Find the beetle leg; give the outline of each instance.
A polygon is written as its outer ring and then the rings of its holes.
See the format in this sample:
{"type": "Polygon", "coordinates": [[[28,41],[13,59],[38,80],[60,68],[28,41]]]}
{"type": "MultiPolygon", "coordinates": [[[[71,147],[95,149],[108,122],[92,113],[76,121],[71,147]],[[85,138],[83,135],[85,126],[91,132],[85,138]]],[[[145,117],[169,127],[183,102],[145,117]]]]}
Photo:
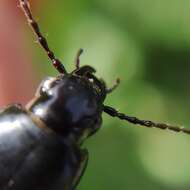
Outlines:
{"type": "Polygon", "coordinates": [[[107,95],[108,94],[112,92],[118,87],[120,83],[120,79],[118,77],[115,82],[111,88],[107,88],[106,91],[107,95]]]}
{"type": "Polygon", "coordinates": [[[75,180],[73,181],[73,185],[72,189],[73,188],[72,190],[75,190],[76,187],[80,181],[80,180],[84,173],[86,169],[88,162],[89,154],[87,149],[82,149],[81,151],[80,149],[81,158],[80,167],[79,165],[78,171],[75,177],[75,180]]]}
{"type": "Polygon", "coordinates": [[[84,49],[80,48],[77,53],[75,60],[75,64],[77,70],[78,69],[80,68],[80,57],[83,52],[83,50],[84,49]]]}
{"type": "Polygon", "coordinates": [[[96,70],[92,67],[88,65],[87,65],[80,67],[80,68],[73,71],[72,73],[73,75],[73,73],[81,76],[85,76],[87,73],[91,73],[91,74],[96,72],[96,70]]]}

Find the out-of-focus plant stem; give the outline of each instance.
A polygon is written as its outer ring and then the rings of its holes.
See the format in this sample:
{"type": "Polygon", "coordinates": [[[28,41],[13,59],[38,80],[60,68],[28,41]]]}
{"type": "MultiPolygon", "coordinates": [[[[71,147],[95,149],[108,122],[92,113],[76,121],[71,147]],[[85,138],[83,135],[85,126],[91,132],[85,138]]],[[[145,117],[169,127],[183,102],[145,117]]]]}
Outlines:
{"type": "Polygon", "coordinates": [[[10,0],[1,0],[0,7],[0,105],[1,107],[5,105],[10,103],[17,102],[25,104],[34,94],[34,89],[30,87],[34,85],[34,76],[35,76],[31,67],[31,55],[24,44],[23,40],[21,22],[22,14],[18,6],[18,2],[10,0]]]}

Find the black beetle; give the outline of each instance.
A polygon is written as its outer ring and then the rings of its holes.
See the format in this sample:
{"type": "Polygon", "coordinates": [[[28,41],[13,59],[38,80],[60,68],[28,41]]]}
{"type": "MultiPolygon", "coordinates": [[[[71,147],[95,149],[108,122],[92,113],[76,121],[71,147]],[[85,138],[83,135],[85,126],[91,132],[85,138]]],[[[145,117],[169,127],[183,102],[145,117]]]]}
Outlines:
{"type": "Polygon", "coordinates": [[[145,120],[141,120],[135,117],[131,117],[119,112],[113,108],[103,104],[107,94],[113,91],[119,85],[119,79],[112,88],[108,89],[103,80],[98,78],[94,75],[95,71],[91,66],[86,66],[80,67],[80,62],[79,58],[83,50],[79,50],[76,57],[76,69],[69,74],[59,60],[55,58],[54,54],[49,48],[46,40],[40,32],[38,25],[32,16],[27,0],[20,0],[20,5],[26,16],[29,23],[37,37],[38,41],[47,53],[55,68],[59,71],[60,75],[56,77],[49,77],[44,80],[39,87],[33,100],[25,108],[18,104],[11,105],[0,111],[0,190],[74,190],[86,168],[88,159],[88,150],[80,148],[83,142],[87,137],[92,135],[100,128],[102,121],[102,111],[113,117],[128,121],[134,124],[138,124],[142,126],[159,128],[172,130],[176,132],[182,132],[190,134],[190,130],[162,123],[157,123],[145,120]]]}

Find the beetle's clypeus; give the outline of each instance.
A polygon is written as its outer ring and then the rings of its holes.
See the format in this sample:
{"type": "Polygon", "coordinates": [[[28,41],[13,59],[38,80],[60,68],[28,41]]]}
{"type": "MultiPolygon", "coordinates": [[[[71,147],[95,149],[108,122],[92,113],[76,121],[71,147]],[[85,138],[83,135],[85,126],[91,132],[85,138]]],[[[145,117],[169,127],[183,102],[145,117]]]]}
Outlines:
{"type": "Polygon", "coordinates": [[[176,132],[182,132],[190,134],[190,130],[188,129],[177,127],[162,123],[157,123],[145,120],[141,120],[135,117],[131,117],[119,112],[113,108],[105,105],[103,103],[108,93],[110,93],[119,85],[119,80],[116,80],[116,84],[111,88],[107,88],[103,80],[98,78],[94,75],[95,71],[91,66],[86,66],[80,67],[80,62],[79,58],[82,52],[81,48],[78,52],[76,58],[76,69],[68,74],[65,68],[49,48],[46,40],[41,33],[38,26],[31,13],[28,0],[19,0],[20,6],[24,12],[30,25],[37,37],[39,43],[45,50],[53,65],[61,73],[56,77],[47,77],[40,85],[36,93],[34,98],[30,101],[26,107],[16,104],[7,107],[0,112],[0,190],[74,190],[86,168],[88,159],[88,150],[80,148],[83,142],[87,137],[92,135],[100,128],[102,121],[102,112],[126,121],[143,126],[172,130],[176,132]]]}

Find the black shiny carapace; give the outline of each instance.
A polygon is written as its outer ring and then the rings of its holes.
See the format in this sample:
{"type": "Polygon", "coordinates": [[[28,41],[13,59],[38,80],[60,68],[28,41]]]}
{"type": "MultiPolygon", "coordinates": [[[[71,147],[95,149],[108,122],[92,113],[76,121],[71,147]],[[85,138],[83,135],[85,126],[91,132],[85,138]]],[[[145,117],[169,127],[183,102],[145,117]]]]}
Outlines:
{"type": "Polygon", "coordinates": [[[32,15],[29,6],[28,0],[19,0],[20,6],[24,12],[30,25],[37,37],[39,43],[45,50],[52,63],[59,73],[58,77],[48,77],[42,82],[37,91],[34,98],[30,101],[26,107],[16,104],[7,107],[0,112],[0,190],[74,190],[81,178],[87,165],[88,157],[88,150],[80,148],[84,140],[95,133],[100,128],[102,121],[102,113],[104,112],[112,116],[141,126],[152,127],[163,129],[168,129],[177,132],[182,132],[190,134],[190,130],[162,123],[156,123],[151,121],[143,120],[123,114],[111,107],[104,105],[104,101],[107,95],[113,91],[120,83],[118,78],[112,88],[107,88],[104,81],[95,76],[95,69],[90,66],[86,66],[80,67],[80,62],[79,58],[82,52],[82,49],[79,50],[76,57],[76,68],[73,72],[68,73],[63,65],[49,48],[46,40],[41,33],[38,25],[32,15]]]}

